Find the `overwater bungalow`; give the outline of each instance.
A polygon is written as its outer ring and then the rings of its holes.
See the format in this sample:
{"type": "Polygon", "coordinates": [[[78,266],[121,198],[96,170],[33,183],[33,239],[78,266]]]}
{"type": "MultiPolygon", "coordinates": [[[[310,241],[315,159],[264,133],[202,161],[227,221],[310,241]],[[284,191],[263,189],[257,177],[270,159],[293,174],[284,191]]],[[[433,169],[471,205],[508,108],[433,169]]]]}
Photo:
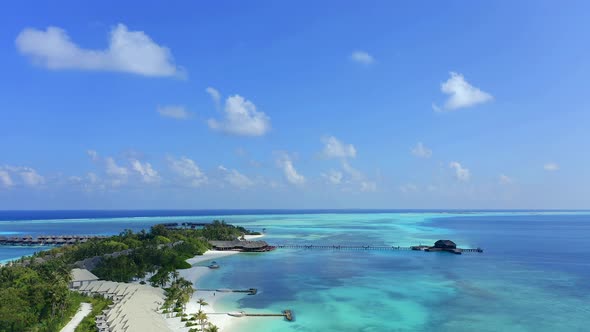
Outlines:
{"type": "Polygon", "coordinates": [[[457,248],[456,244],[453,241],[449,240],[439,240],[435,242],[434,246],[429,247],[424,250],[429,252],[436,251],[443,251],[450,252],[456,254],[462,254],[461,249],[457,248]]]}

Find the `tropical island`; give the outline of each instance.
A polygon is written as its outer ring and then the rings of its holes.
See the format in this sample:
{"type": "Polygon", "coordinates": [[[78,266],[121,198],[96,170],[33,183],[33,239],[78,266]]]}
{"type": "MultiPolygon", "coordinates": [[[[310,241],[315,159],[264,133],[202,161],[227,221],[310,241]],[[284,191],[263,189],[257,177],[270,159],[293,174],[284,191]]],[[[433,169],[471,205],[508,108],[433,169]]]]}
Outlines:
{"type": "MultiPolygon", "coordinates": [[[[210,323],[202,308],[207,304],[205,300],[199,298],[199,311],[187,312],[187,304],[195,292],[194,281],[182,277],[180,271],[191,268],[192,264],[237,251],[219,253],[215,256],[202,256],[217,243],[241,241],[247,242],[249,236],[257,237],[261,235],[241,227],[216,220],[199,228],[188,225],[156,225],[147,231],[134,232],[126,230],[115,236],[91,238],[84,242],[61,246],[37,253],[29,257],[24,257],[0,268],[0,331],[59,331],[71,320],[83,303],[89,303],[89,311],[75,328],[76,332],[91,331],[140,331],[143,325],[153,320],[154,328],[159,324],[163,327],[164,317],[175,317],[192,331],[218,331],[218,327],[210,323]],[[146,318],[142,308],[155,313],[146,318]],[[137,306],[130,305],[136,300],[137,306]],[[130,326],[129,321],[137,323],[130,326]]],[[[252,241],[258,246],[264,241],[252,241]]]]}

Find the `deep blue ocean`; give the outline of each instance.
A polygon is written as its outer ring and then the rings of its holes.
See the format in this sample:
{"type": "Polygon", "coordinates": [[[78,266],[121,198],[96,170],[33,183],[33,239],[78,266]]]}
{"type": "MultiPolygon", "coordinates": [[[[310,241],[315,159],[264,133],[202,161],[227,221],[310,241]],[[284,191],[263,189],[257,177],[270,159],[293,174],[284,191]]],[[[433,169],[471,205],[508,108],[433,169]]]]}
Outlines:
{"type": "MultiPolygon", "coordinates": [[[[0,235],[81,234],[116,234],[125,229],[139,230],[160,222],[224,220],[258,231],[266,229],[265,241],[272,243],[390,245],[430,244],[439,239],[452,239],[461,247],[484,247],[484,253],[456,255],[446,253],[309,250],[279,249],[271,253],[233,255],[218,260],[222,268],[208,275],[196,288],[259,288],[257,296],[228,296],[219,304],[228,310],[274,312],[289,308],[295,311],[296,321],[290,323],[279,319],[251,320],[239,325],[239,331],[539,331],[588,331],[587,322],[590,312],[590,211],[436,211],[316,210],[312,211],[234,210],[221,211],[0,211],[0,235]]],[[[0,247],[0,261],[29,253],[43,248],[20,248],[0,247]]]]}

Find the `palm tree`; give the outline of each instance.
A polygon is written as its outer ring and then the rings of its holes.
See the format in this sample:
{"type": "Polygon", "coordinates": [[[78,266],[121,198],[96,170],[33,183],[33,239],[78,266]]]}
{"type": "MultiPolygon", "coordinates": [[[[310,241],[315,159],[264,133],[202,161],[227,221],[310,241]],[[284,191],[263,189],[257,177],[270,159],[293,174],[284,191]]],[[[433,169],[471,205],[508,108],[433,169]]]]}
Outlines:
{"type": "Polygon", "coordinates": [[[199,310],[200,312],[203,306],[207,306],[208,305],[207,301],[206,303],[204,298],[200,298],[197,302],[200,306],[199,310]]]}
{"type": "Polygon", "coordinates": [[[164,272],[159,280],[160,285],[163,289],[164,286],[170,282],[170,277],[169,273],[165,272],[164,272]]]}
{"type": "Polygon", "coordinates": [[[198,320],[199,321],[201,326],[201,330],[204,330],[205,323],[206,323],[208,318],[206,314],[203,312],[199,310],[199,311],[195,316],[196,320],[198,320]]]}
{"type": "Polygon", "coordinates": [[[206,329],[205,328],[204,332],[219,332],[219,328],[217,326],[210,323],[206,329]]]}
{"type": "Polygon", "coordinates": [[[176,270],[175,270],[171,272],[171,275],[174,281],[178,280],[179,276],[179,272],[176,270]]]}

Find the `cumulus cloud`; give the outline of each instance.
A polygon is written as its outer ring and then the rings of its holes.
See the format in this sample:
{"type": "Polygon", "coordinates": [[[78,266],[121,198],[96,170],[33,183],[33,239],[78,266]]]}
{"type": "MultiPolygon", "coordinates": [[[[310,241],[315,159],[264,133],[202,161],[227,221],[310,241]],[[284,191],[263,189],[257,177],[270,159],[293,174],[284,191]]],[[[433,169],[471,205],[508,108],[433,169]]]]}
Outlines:
{"type": "Polygon", "coordinates": [[[105,185],[95,173],[90,172],[85,176],[69,176],[68,180],[70,184],[78,187],[88,192],[91,192],[95,190],[102,190],[107,189],[105,185]]]}
{"type": "Polygon", "coordinates": [[[332,136],[322,137],[322,142],[324,145],[323,153],[322,153],[324,157],[329,158],[352,158],[356,157],[357,152],[355,148],[352,144],[345,144],[339,141],[336,137],[332,136]]]}
{"type": "Polygon", "coordinates": [[[443,108],[442,108],[433,103],[433,109],[436,111],[442,111],[446,110],[450,111],[482,104],[493,100],[493,95],[483,91],[467,82],[461,74],[454,72],[450,72],[450,78],[445,82],[441,84],[441,91],[449,96],[443,108]]]}
{"type": "Polygon", "coordinates": [[[186,110],[184,106],[176,105],[169,105],[167,106],[160,106],[157,108],[157,112],[162,116],[180,120],[182,120],[186,119],[190,117],[190,113],[186,110]]]}
{"type": "Polygon", "coordinates": [[[343,179],[344,175],[341,171],[333,170],[331,170],[327,173],[323,173],[322,176],[326,179],[328,183],[336,185],[341,184],[343,179]]]}
{"type": "Polygon", "coordinates": [[[370,181],[361,181],[360,186],[360,190],[363,192],[374,192],[377,190],[377,186],[376,182],[370,181]]]}
{"type": "Polygon", "coordinates": [[[31,187],[37,187],[45,183],[45,178],[39,174],[36,170],[30,167],[22,166],[0,166],[0,185],[7,188],[14,186],[16,182],[15,178],[20,178],[20,182],[26,186],[31,187]]]}
{"type": "Polygon", "coordinates": [[[11,187],[15,184],[14,183],[10,175],[7,171],[0,169],[0,185],[1,185],[6,188],[11,187]]]}
{"type": "Polygon", "coordinates": [[[343,160],[342,163],[342,169],[350,176],[352,180],[357,181],[363,180],[364,179],[364,175],[359,171],[351,166],[347,161],[343,160]]]}
{"type": "Polygon", "coordinates": [[[216,89],[212,87],[207,87],[205,91],[209,94],[215,104],[215,106],[219,109],[221,105],[221,96],[220,92],[216,89]]]}
{"type": "Polygon", "coordinates": [[[549,171],[556,171],[560,168],[558,164],[553,162],[549,162],[544,165],[544,170],[549,171]]]}
{"type": "Polygon", "coordinates": [[[432,154],[432,150],[426,147],[422,142],[418,142],[414,148],[412,150],[412,154],[417,157],[422,158],[430,158],[432,154]]]}
{"type": "Polygon", "coordinates": [[[146,162],[143,163],[138,160],[134,159],[135,160],[131,160],[131,166],[133,170],[139,174],[141,178],[144,183],[155,183],[160,181],[160,177],[157,171],[153,169],[152,165],[150,163],[146,162]]]}
{"type": "Polygon", "coordinates": [[[455,173],[455,177],[460,181],[461,181],[465,182],[470,180],[470,173],[469,169],[463,167],[459,162],[454,161],[449,164],[449,167],[453,169],[455,173]]]}
{"type": "Polygon", "coordinates": [[[117,165],[116,161],[111,157],[106,157],[105,160],[106,173],[111,176],[120,177],[127,177],[129,173],[129,170],[125,167],[117,165]]]}
{"type": "Polygon", "coordinates": [[[111,31],[108,49],[85,49],[74,43],[63,29],[50,26],[45,31],[32,28],[27,28],[20,32],[16,39],[16,46],[19,52],[28,57],[35,64],[53,70],[73,69],[84,70],[125,72],[147,76],[184,76],[183,71],[175,65],[171,52],[168,48],[158,45],[144,31],[130,31],[124,24],[118,24],[111,31]]]}
{"type": "Polygon", "coordinates": [[[498,179],[500,184],[507,185],[513,183],[513,179],[510,177],[504,174],[500,174],[498,179]]]}
{"type": "Polygon", "coordinates": [[[45,181],[44,177],[38,174],[37,171],[29,167],[21,167],[19,171],[21,177],[23,182],[27,185],[33,187],[43,184],[45,181]]]}
{"type": "Polygon", "coordinates": [[[372,56],[368,53],[364,51],[363,51],[358,50],[353,52],[350,56],[351,60],[358,63],[365,65],[370,65],[374,63],[375,61],[374,57],[372,56]]]}
{"type": "Polygon", "coordinates": [[[306,181],[305,177],[297,172],[290,157],[285,154],[278,158],[277,162],[278,166],[282,169],[285,176],[288,182],[295,185],[303,185],[306,181]]]}
{"type": "Polygon", "coordinates": [[[169,156],[168,160],[170,167],[174,173],[184,179],[189,181],[190,185],[194,187],[197,187],[207,182],[208,178],[201,170],[197,164],[192,160],[186,157],[182,157],[178,159],[173,158],[169,156]]]}
{"type": "Polygon", "coordinates": [[[224,180],[231,185],[238,188],[243,189],[253,186],[255,182],[245,175],[234,169],[230,170],[221,165],[217,168],[224,173],[224,180]]]}
{"type": "Polygon", "coordinates": [[[341,163],[343,171],[346,173],[345,182],[351,185],[356,186],[363,192],[372,192],[377,190],[377,183],[373,181],[367,179],[367,177],[360,171],[356,169],[349,164],[347,160],[343,159],[341,163]]]}
{"type": "Polygon", "coordinates": [[[270,119],[265,113],[257,111],[256,106],[250,101],[237,94],[226,99],[224,111],[224,118],[221,120],[209,119],[208,124],[211,129],[221,131],[231,135],[246,136],[262,136],[268,132],[271,128],[270,119]]]}

